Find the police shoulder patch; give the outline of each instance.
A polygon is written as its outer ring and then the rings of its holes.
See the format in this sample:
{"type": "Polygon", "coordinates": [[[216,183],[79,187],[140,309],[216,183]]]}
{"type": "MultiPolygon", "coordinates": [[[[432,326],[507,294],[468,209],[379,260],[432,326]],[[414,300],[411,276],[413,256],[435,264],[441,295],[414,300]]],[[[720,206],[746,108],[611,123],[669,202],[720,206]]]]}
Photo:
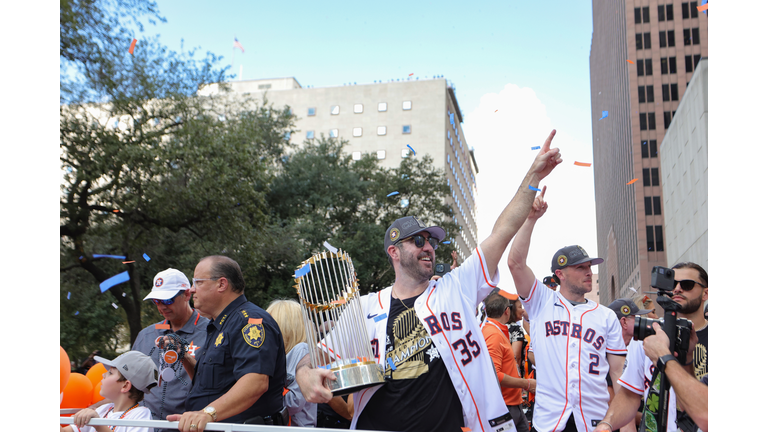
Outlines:
{"type": "Polygon", "coordinates": [[[245,341],[251,346],[255,348],[260,348],[265,340],[265,333],[263,324],[247,324],[242,328],[242,333],[245,341]]]}

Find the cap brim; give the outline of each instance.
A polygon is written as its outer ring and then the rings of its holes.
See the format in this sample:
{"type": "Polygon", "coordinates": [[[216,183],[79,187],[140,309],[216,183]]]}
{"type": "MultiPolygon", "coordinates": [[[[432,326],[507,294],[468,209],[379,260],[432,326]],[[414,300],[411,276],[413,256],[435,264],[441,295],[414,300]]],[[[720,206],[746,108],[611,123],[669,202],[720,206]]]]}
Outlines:
{"type": "Polygon", "coordinates": [[[643,315],[652,312],[652,310],[646,309],[641,309],[634,314],[637,315],[643,315]]]}
{"type": "Polygon", "coordinates": [[[172,298],[180,292],[178,291],[186,291],[186,289],[177,289],[172,291],[153,291],[148,294],[144,299],[145,300],[153,299],[162,300],[167,300],[172,298]]]}
{"type": "Polygon", "coordinates": [[[436,226],[433,226],[421,231],[426,231],[430,233],[432,237],[433,237],[437,238],[439,242],[442,242],[445,237],[446,237],[446,233],[444,229],[440,227],[436,226]]]}
{"type": "Polygon", "coordinates": [[[568,267],[578,265],[587,262],[591,262],[590,266],[591,265],[595,265],[600,264],[604,262],[604,259],[600,258],[592,258],[588,257],[584,259],[583,259],[571,264],[569,264],[565,267],[568,267]]]}
{"type": "Polygon", "coordinates": [[[105,365],[107,367],[116,367],[112,360],[109,360],[99,356],[94,356],[94,360],[105,365]]]}

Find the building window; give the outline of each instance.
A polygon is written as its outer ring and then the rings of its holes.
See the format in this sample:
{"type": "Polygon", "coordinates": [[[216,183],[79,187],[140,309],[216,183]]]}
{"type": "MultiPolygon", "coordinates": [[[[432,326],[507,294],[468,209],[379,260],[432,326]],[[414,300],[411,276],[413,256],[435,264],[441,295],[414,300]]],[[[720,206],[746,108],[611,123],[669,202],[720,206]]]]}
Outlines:
{"type": "Polygon", "coordinates": [[[647,85],[646,88],[647,102],[652,103],[650,102],[654,102],[654,90],[652,85],[647,85]]]}
{"type": "Polygon", "coordinates": [[[340,111],[340,106],[336,105],[331,107],[331,115],[339,115],[340,111]]]}
{"type": "Polygon", "coordinates": [[[674,19],[673,12],[673,6],[672,4],[668,4],[667,6],[666,4],[666,17],[667,21],[671,21],[674,19]]]}
{"type": "Polygon", "coordinates": [[[675,37],[674,30],[668,30],[667,33],[667,43],[669,47],[675,47],[675,37]]]}
{"type": "Polygon", "coordinates": [[[644,44],[644,49],[651,49],[651,34],[649,33],[645,33],[643,34],[644,44]]]}
{"type": "Polygon", "coordinates": [[[356,127],[358,128],[353,128],[353,137],[361,137],[363,132],[362,128],[360,127],[356,127]]]}
{"type": "Polygon", "coordinates": [[[692,56],[688,55],[689,56],[685,56],[685,65],[686,73],[694,72],[693,71],[693,61],[692,56]]]}
{"type": "Polygon", "coordinates": [[[352,152],[352,159],[358,161],[356,160],[361,160],[361,152],[359,151],[356,151],[352,152]]]}
{"type": "Polygon", "coordinates": [[[690,29],[684,29],[683,31],[684,41],[684,45],[686,46],[691,45],[691,34],[690,29]]]}
{"type": "Polygon", "coordinates": [[[668,84],[662,84],[662,100],[665,101],[665,102],[670,100],[670,89],[668,84]]]}
{"type": "Polygon", "coordinates": [[[659,186],[659,168],[652,168],[650,169],[651,175],[651,186],[659,186]]]}
{"type": "Polygon", "coordinates": [[[693,57],[694,69],[698,65],[699,59],[700,61],[701,55],[699,54],[695,54],[693,57]]]}
{"type": "Polygon", "coordinates": [[[381,160],[385,159],[386,155],[386,151],[384,150],[381,150],[377,151],[377,159],[381,160]]]}
{"type": "Polygon", "coordinates": [[[647,245],[648,251],[653,251],[655,250],[654,245],[654,231],[653,226],[646,226],[647,245]]]}
{"type": "Polygon", "coordinates": [[[307,139],[314,139],[314,131],[307,131],[306,136],[307,139]]]}
{"type": "Polygon", "coordinates": [[[652,201],[652,197],[644,197],[645,211],[645,215],[648,216],[654,215],[653,214],[652,201]]]}
{"type": "Polygon", "coordinates": [[[657,157],[657,141],[655,140],[650,140],[649,144],[650,150],[649,148],[650,153],[650,157],[653,158],[657,157]]]}
{"type": "Polygon", "coordinates": [[[379,112],[383,112],[387,111],[387,103],[385,102],[382,102],[378,103],[378,110],[379,112]]]}
{"type": "Polygon", "coordinates": [[[689,17],[689,7],[687,2],[683,2],[682,5],[682,18],[684,19],[688,19],[689,17]]]}
{"type": "Polygon", "coordinates": [[[386,126],[379,126],[377,129],[377,135],[381,136],[386,135],[386,126]]]}
{"type": "Polygon", "coordinates": [[[652,60],[650,59],[646,59],[645,62],[645,75],[647,76],[651,76],[653,72],[652,64],[652,60]]]}
{"type": "Polygon", "coordinates": [[[405,110],[410,110],[412,109],[412,105],[411,101],[404,101],[402,105],[402,109],[405,110]]]}
{"type": "Polygon", "coordinates": [[[636,50],[642,50],[643,48],[642,37],[642,33],[636,33],[636,50]]]}
{"type": "Polygon", "coordinates": [[[644,168],[643,171],[643,186],[651,186],[650,173],[650,169],[646,168],[644,168]]]}
{"type": "Polygon", "coordinates": [[[698,17],[697,2],[691,2],[690,5],[690,17],[692,18],[696,18],[698,17]]]}
{"type": "Polygon", "coordinates": [[[650,11],[649,7],[643,7],[642,10],[643,19],[643,23],[649,23],[650,21],[650,11]]]}
{"type": "Polygon", "coordinates": [[[654,196],[653,199],[653,214],[656,215],[660,215],[662,214],[661,209],[661,201],[659,196],[654,196]]]}
{"type": "Polygon", "coordinates": [[[661,58],[661,62],[660,63],[661,67],[660,67],[662,76],[663,75],[666,74],[668,74],[668,59],[666,58],[661,58]]]}
{"type": "Polygon", "coordinates": [[[640,122],[640,130],[643,131],[643,130],[647,130],[647,117],[646,113],[641,113],[639,114],[640,122]]]}
{"type": "Polygon", "coordinates": [[[671,122],[671,112],[667,111],[666,110],[663,114],[664,120],[664,126],[665,130],[668,129],[671,122]]]}
{"type": "Polygon", "coordinates": [[[634,8],[635,25],[636,24],[640,24],[641,22],[641,10],[638,6],[637,8],[634,8]]]}
{"type": "Polygon", "coordinates": [[[671,93],[671,100],[676,101],[678,100],[678,86],[676,83],[670,85],[671,93]]]}
{"type": "Polygon", "coordinates": [[[699,28],[693,28],[692,31],[692,43],[695,45],[699,45],[700,43],[699,32],[699,28]]]}
{"type": "Polygon", "coordinates": [[[363,104],[354,104],[353,109],[354,114],[363,113],[363,104]]]}
{"type": "Polygon", "coordinates": [[[337,138],[339,136],[338,133],[338,129],[331,129],[330,132],[329,136],[332,138],[337,138]]]}
{"type": "Polygon", "coordinates": [[[676,74],[676,57],[669,57],[669,73],[672,74],[676,74]]]}
{"type": "MultiPolygon", "coordinates": [[[[401,156],[402,158],[406,158],[410,156],[410,149],[406,148],[401,150],[401,156]]],[[[448,184],[450,187],[450,182],[448,184]]]]}
{"type": "Polygon", "coordinates": [[[660,45],[658,45],[662,48],[666,47],[667,45],[666,41],[667,35],[666,31],[660,31],[659,34],[659,41],[660,45]]]}
{"type": "Polygon", "coordinates": [[[647,141],[643,141],[641,145],[641,150],[642,158],[648,158],[649,156],[647,141]]]}
{"type": "Polygon", "coordinates": [[[665,21],[665,17],[664,10],[665,12],[664,5],[659,5],[658,8],[658,20],[661,22],[665,21]]]}
{"type": "Polygon", "coordinates": [[[648,129],[651,130],[655,130],[656,128],[655,116],[655,112],[652,112],[648,113],[648,129]]]}
{"type": "Polygon", "coordinates": [[[309,108],[308,109],[308,116],[315,116],[316,112],[316,109],[313,107],[309,108]]]}
{"type": "Polygon", "coordinates": [[[664,244],[662,231],[662,226],[655,226],[656,248],[656,250],[660,252],[665,250],[664,249],[664,244]]]}
{"type": "Polygon", "coordinates": [[[410,134],[411,132],[411,126],[409,125],[403,125],[402,129],[402,133],[405,134],[410,134]]]}
{"type": "Polygon", "coordinates": [[[638,91],[638,99],[639,103],[644,103],[646,102],[645,97],[645,90],[644,86],[639,86],[638,91]]]}
{"type": "Polygon", "coordinates": [[[637,68],[637,75],[639,76],[643,76],[644,74],[644,61],[642,60],[637,60],[637,64],[636,62],[637,68]]]}

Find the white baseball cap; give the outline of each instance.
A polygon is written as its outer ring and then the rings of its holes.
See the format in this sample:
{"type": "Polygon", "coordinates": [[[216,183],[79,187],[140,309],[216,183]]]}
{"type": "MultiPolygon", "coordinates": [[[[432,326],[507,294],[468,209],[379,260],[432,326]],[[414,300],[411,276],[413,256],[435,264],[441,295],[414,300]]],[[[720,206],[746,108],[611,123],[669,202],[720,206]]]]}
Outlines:
{"type": "Polygon", "coordinates": [[[170,268],[161,272],[160,272],[155,276],[152,291],[143,299],[145,300],[152,299],[167,300],[173,297],[179,293],[179,291],[190,289],[191,285],[187,277],[180,271],[170,268]]]}
{"type": "Polygon", "coordinates": [[[129,351],[110,361],[102,357],[94,356],[94,360],[104,364],[107,367],[114,367],[135,387],[145,393],[149,392],[150,389],[158,384],[158,372],[155,364],[151,358],[144,354],[138,351],[129,351]]]}

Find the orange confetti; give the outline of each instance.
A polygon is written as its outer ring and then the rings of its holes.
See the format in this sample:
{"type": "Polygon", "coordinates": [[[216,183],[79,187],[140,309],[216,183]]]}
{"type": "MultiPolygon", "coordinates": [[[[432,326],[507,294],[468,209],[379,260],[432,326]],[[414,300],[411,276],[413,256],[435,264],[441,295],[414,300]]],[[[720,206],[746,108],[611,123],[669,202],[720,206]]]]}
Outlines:
{"type": "Polygon", "coordinates": [[[503,290],[499,290],[498,294],[510,300],[516,301],[519,297],[518,294],[509,293],[503,290]]]}
{"type": "Polygon", "coordinates": [[[413,76],[414,74],[415,73],[410,73],[409,76],[413,76]]]}
{"type": "Polygon", "coordinates": [[[137,39],[133,39],[133,41],[132,41],[129,49],[129,53],[133,55],[135,46],[137,41],[137,39]]]}
{"type": "Polygon", "coordinates": [[[261,318],[255,319],[257,318],[249,318],[248,324],[261,324],[263,319],[261,318]]]}
{"type": "Polygon", "coordinates": [[[697,10],[700,12],[705,11],[703,10],[708,10],[709,3],[708,5],[708,3],[701,6],[697,6],[697,10]]]}
{"type": "Polygon", "coordinates": [[[123,261],[122,263],[124,264],[135,263],[135,261],[123,261]]]}
{"type": "Polygon", "coordinates": [[[574,165],[579,166],[587,167],[591,167],[591,163],[575,162],[574,161],[574,165]]]}
{"type": "Polygon", "coordinates": [[[120,210],[116,209],[111,212],[115,213],[119,213],[119,211],[120,210]]]}
{"type": "Polygon", "coordinates": [[[495,112],[498,112],[498,110],[495,110],[495,112]]]}
{"type": "Polygon", "coordinates": [[[461,427],[462,432],[471,432],[471,429],[466,427],[461,427]]]}
{"type": "Polygon", "coordinates": [[[171,329],[170,325],[168,324],[155,324],[155,329],[171,329]]]}
{"type": "Polygon", "coordinates": [[[635,178],[633,179],[626,184],[629,185],[630,185],[638,181],[638,178],[635,178]]]}
{"type": "Polygon", "coordinates": [[[626,61],[632,64],[636,64],[634,62],[628,59],[626,61]]]}

